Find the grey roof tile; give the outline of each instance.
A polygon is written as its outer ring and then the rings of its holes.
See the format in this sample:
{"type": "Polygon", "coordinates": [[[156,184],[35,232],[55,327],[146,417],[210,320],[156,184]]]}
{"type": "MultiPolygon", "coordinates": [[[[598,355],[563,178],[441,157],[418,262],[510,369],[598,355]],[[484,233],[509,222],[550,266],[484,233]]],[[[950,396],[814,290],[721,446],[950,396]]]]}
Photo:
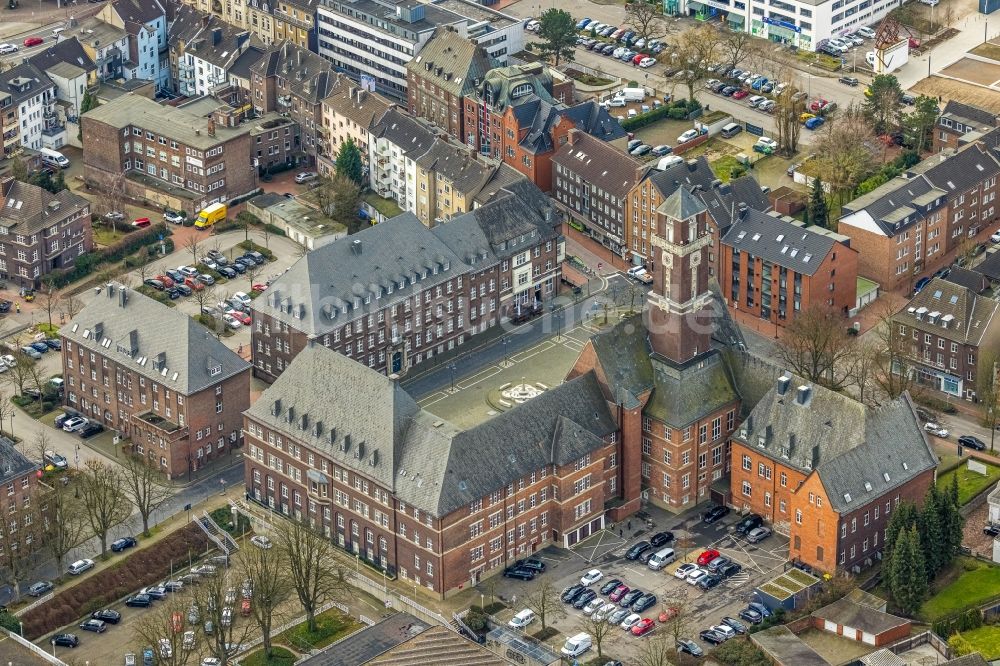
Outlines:
{"type": "Polygon", "coordinates": [[[76,36],[68,39],[64,39],[31,56],[27,61],[43,72],[61,63],[67,63],[75,66],[89,73],[97,69],[96,65],[83,48],[76,36]]]}
{"type": "Polygon", "coordinates": [[[89,201],[67,189],[54,194],[36,185],[19,181],[13,181],[5,197],[0,198],[0,227],[25,235],[35,233],[82,211],[90,205],[89,201]]]}
{"type": "Polygon", "coordinates": [[[956,100],[949,100],[946,104],[944,109],[941,113],[941,117],[946,117],[963,121],[967,124],[973,124],[980,128],[987,128],[996,127],[997,121],[997,115],[987,110],[960,102],[956,100]]]}
{"type": "Polygon", "coordinates": [[[657,212],[676,220],[686,220],[708,210],[705,204],[685,187],[679,187],[657,208],[657,212]]]}
{"type": "Polygon", "coordinates": [[[893,316],[893,320],[919,330],[932,333],[946,339],[975,346],[980,345],[989,329],[1000,325],[1000,319],[997,315],[1000,302],[989,297],[980,295],[964,286],[942,278],[933,278],[920,292],[911,298],[907,305],[893,316]]]}
{"type": "Polygon", "coordinates": [[[563,167],[589,184],[603,189],[619,199],[623,199],[643,174],[643,162],[598,138],[582,132],[578,132],[552,156],[552,163],[563,167]]]}
{"type": "Polygon", "coordinates": [[[408,69],[420,77],[431,81],[440,88],[456,96],[462,97],[474,91],[476,81],[486,75],[496,64],[481,45],[465,37],[455,30],[440,26],[421,49],[415,58],[406,65],[408,69]]]}
{"type": "Polygon", "coordinates": [[[837,241],[831,236],[818,232],[812,227],[802,227],[765,213],[749,209],[738,215],[722,239],[722,243],[738,250],[747,252],[754,256],[806,275],[813,275],[829,253],[836,247],[837,241]]]}
{"type": "Polygon", "coordinates": [[[852,627],[866,633],[877,635],[903,625],[910,624],[910,620],[882,612],[864,605],[855,603],[845,598],[842,598],[813,612],[812,616],[824,620],[828,620],[837,624],[852,627]]]}

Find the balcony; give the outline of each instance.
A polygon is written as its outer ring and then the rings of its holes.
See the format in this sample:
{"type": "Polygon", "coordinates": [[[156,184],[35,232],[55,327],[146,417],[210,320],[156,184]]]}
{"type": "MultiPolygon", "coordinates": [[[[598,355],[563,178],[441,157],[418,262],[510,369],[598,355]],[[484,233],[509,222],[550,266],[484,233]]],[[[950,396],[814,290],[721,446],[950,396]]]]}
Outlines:
{"type": "Polygon", "coordinates": [[[133,422],[133,426],[146,431],[152,431],[156,436],[160,437],[166,442],[176,442],[186,438],[188,435],[188,428],[184,427],[172,422],[157,414],[148,411],[140,414],[132,414],[131,418],[133,422]]]}

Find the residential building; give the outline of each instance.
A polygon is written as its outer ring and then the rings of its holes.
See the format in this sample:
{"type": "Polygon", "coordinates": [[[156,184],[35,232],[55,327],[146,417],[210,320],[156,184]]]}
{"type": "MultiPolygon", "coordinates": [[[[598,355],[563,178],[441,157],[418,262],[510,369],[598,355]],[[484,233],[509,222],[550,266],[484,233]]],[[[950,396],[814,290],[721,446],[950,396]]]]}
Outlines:
{"type": "Polygon", "coordinates": [[[251,100],[255,113],[262,115],[269,112],[285,114],[298,123],[301,133],[300,160],[313,165],[318,157],[328,151],[323,135],[322,101],[332,93],[341,80],[334,72],[331,64],[314,53],[284,41],[274,45],[251,69],[251,100]]]}
{"type": "Polygon", "coordinates": [[[987,133],[999,126],[998,115],[992,112],[954,100],[948,100],[938,119],[933,134],[933,151],[938,152],[944,149],[955,149],[959,147],[962,138],[971,133],[987,133]]]}
{"type": "Polygon", "coordinates": [[[785,373],[756,405],[732,437],[731,504],[738,510],[756,512],[773,525],[774,530],[790,537],[789,557],[824,572],[856,572],[878,560],[884,547],[886,530],[893,511],[904,501],[920,505],[928,488],[934,483],[937,458],[926,438],[912,402],[907,393],[873,410],[847,396],[785,373]]]}
{"type": "Polygon", "coordinates": [[[371,133],[375,132],[385,114],[394,104],[391,100],[377,93],[372,92],[352,82],[348,85],[336,84],[331,95],[324,99],[321,104],[323,141],[325,148],[318,160],[319,172],[323,175],[332,175],[335,162],[343,143],[349,139],[353,141],[360,151],[363,162],[367,165],[369,157],[368,139],[371,133]]]}
{"type": "Polygon", "coordinates": [[[272,113],[263,118],[250,121],[251,161],[260,175],[290,169],[297,164],[301,156],[301,129],[298,123],[286,117],[272,113]]]}
{"type": "Polygon", "coordinates": [[[452,26],[461,37],[470,39],[483,46],[490,57],[505,65],[508,55],[520,51],[524,43],[523,20],[466,0],[442,0],[432,3],[424,3],[413,0],[327,0],[318,7],[319,54],[336,64],[337,69],[393,98],[403,100],[407,99],[407,63],[417,55],[439,27],[452,26]]]}
{"type": "Polygon", "coordinates": [[[505,565],[554,543],[566,547],[605,526],[605,503],[622,495],[607,479],[617,473],[618,429],[593,371],[572,379],[465,432],[421,409],[396,381],[317,343],[307,345],[246,413],[244,429],[248,444],[245,470],[246,496],[277,512],[313,525],[341,548],[440,599],[502,571],[505,565]]]}
{"type": "Polygon", "coordinates": [[[216,338],[214,334],[190,316],[116,283],[109,283],[60,330],[66,403],[90,419],[118,433],[130,450],[164,473],[168,479],[181,479],[242,445],[242,414],[250,405],[250,365],[216,338]]]}
{"type": "Polygon", "coordinates": [[[73,38],[63,39],[28,58],[28,62],[47,75],[56,87],[57,100],[65,106],[67,118],[78,117],[85,92],[97,79],[96,75],[97,67],[77,39],[73,38]]]}
{"type": "Polygon", "coordinates": [[[681,186],[657,208],[652,263],[659,266],[643,313],[626,319],[588,340],[568,377],[576,377],[594,370],[606,400],[616,407],[616,418],[623,437],[618,482],[624,502],[616,508],[612,519],[619,520],[640,508],[631,499],[639,496],[670,511],[681,512],[709,499],[724,503],[728,486],[723,479],[729,470],[728,436],[737,427],[741,403],[724,356],[711,346],[711,337],[720,319],[715,313],[707,257],[713,243],[706,205],[681,186]]]}
{"type": "Polygon", "coordinates": [[[252,350],[255,376],[273,382],[310,342],[324,345],[388,375],[404,375],[414,366],[467,342],[471,337],[516,314],[537,311],[556,294],[565,250],[554,211],[543,195],[524,180],[500,190],[490,202],[428,230],[412,213],[406,213],[309,252],[271,285],[265,295],[253,303],[252,350]],[[365,286],[359,286],[358,276],[364,276],[365,286]]]}
{"type": "Polygon", "coordinates": [[[981,350],[997,350],[1000,340],[1000,302],[945,279],[934,278],[899,311],[892,318],[892,324],[898,334],[891,337],[907,367],[893,370],[911,374],[920,385],[948,395],[972,400],[976,399],[977,379],[981,361],[992,365],[981,371],[994,372],[993,361],[981,355],[981,350]]]}
{"type": "Polygon", "coordinates": [[[858,252],[850,247],[848,238],[817,226],[806,226],[799,221],[750,209],[743,205],[722,240],[719,267],[719,281],[726,304],[735,311],[774,323],[776,329],[788,325],[804,312],[825,312],[846,317],[856,306],[858,252]]]}
{"type": "Polygon", "coordinates": [[[176,63],[178,93],[185,96],[207,96],[214,90],[231,82],[230,73],[244,54],[249,52],[252,63],[258,60],[264,55],[264,45],[247,30],[230,25],[219,18],[198,12],[183,5],[178,10],[178,18],[172,25],[170,43],[170,56],[172,63],[176,63]]]}
{"type": "MultiPolygon", "coordinates": [[[[52,490],[41,482],[41,464],[27,458],[17,447],[14,441],[5,436],[0,436],[0,460],[2,464],[0,471],[0,487],[6,488],[4,537],[0,541],[0,560],[9,561],[14,560],[18,551],[24,558],[30,554],[43,557],[44,544],[43,531],[47,528],[49,518],[46,514],[46,491],[52,490]]],[[[26,652],[21,658],[30,664],[35,655],[26,652]]]]}
{"type": "Polygon", "coordinates": [[[54,194],[38,186],[7,177],[0,182],[0,233],[5,239],[0,245],[0,276],[22,287],[38,288],[43,277],[53,271],[71,267],[78,256],[93,249],[90,201],[66,189],[54,194]]]}
{"type": "Polygon", "coordinates": [[[552,156],[552,196],[570,215],[569,225],[597,243],[622,256],[626,254],[625,235],[625,212],[628,195],[637,182],[644,176],[646,169],[644,163],[600,139],[574,128],[567,132],[568,141],[552,156]]]}
{"type": "Polygon", "coordinates": [[[437,29],[416,57],[407,64],[407,91],[409,110],[412,115],[421,117],[448,133],[456,142],[463,143],[467,142],[467,132],[463,124],[466,116],[464,109],[465,97],[474,93],[477,86],[494,65],[485,48],[478,43],[460,35],[456,30],[449,26],[437,29]]]}
{"type": "Polygon", "coordinates": [[[211,15],[218,18],[236,28],[248,29],[248,0],[235,0],[224,4],[213,0],[183,0],[185,4],[202,13],[211,15]]]}
{"type": "Polygon", "coordinates": [[[630,191],[625,203],[625,244],[628,248],[626,257],[634,265],[642,265],[652,274],[658,269],[651,261],[653,249],[652,238],[655,231],[656,210],[678,187],[684,187],[703,202],[708,209],[713,245],[708,257],[709,275],[718,279],[718,258],[720,254],[720,240],[728,230],[741,204],[758,211],[770,210],[770,203],[756,179],[750,175],[740,176],[725,184],[716,178],[705,155],[695,159],[675,164],[663,170],[649,169],[630,191]]]}
{"type": "Polygon", "coordinates": [[[302,202],[301,198],[290,199],[277,193],[264,193],[247,201],[247,211],[255,215],[265,224],[269,224],[281,229],[285,236],[297,243],[307,250],[312,250],[323,245],[345,237],[348,229],[341,223],[323,213],[317,208],[302,202]]]}
{"type": "Polygon", "coordinates": [[[247,29],[261,40],[267,46],[271,46],[275,43],[273,14],[274,8],[273,0],[246,0],[247,29]]]}
{"type": "Polygon", "coordinates": [[[186,211],[190,217],[211,203],[228,201],[248,194],[255,189],[255,173],[250,167],[252,125],[248,123],[232,127],[214,114],[207,118],[184,109],[161,105],[144,97],[128,94],[104,104],[82,116],[85,178],[90,186],[100,189],[108,187],[124,174],[123,185],[127,196],[145,199],[165,208],[186,211]]]}
{"type": "Polygon", "coordinates": [[[317,47],[316,32],[316,9],[319,4],[319,0],[275,0],[272,9],[274,43],[286,41],[302,49],[315,52],[317,47]]]}
{"type": "Polygon", "coordinates": [[[101,20],[125,31],[128,35],[128,50],[124,65],[124,74],[126,79],[144,79],[154,81],[158,89],[167,90],[170,86],[170,70],[169,63],[167,14],[164,5],[158,0],[113,0],[104,5],[98,15],[101,20]]]}
{"type": "Polygon", "coordinates": [[[417,204],[416,159],[428,151],[436,140],[434,133],[417,120],[394,106],[386,112],[369,136],[368,143],[369,186],[381,197],[395,199],[403,210],[416,211],[417,204]]]}
{"type": "Polygon", "coordinates": [[[56,87],[47,75],[29,62],[23,63],[0,73],[0,90],[10,95],[9,108],[15,110],[20,146],[34,150],[44,148],[57,149],[66,144],[65,117],[61,118],[57,108],[57,92],[56,87]]]}
{"type": "Polygon", "coordinates": [[[21,152],[20,137],[20,127],[18,119],[18,105],[14,104],[15,96],[4,86],[0,91],[0,155],[3,159],[7,159],[21,152]]]}
{"type": "Polygon", "coordinates": [[[125,63],[129,60],[130,47],[129,34],[122,28],[93,16],[82,20],[72,26],[61,35],[63,41],[69,41],[75,38],[81,45],[86,53],[96,66],[96,83],[125,78],[125,63]]]}

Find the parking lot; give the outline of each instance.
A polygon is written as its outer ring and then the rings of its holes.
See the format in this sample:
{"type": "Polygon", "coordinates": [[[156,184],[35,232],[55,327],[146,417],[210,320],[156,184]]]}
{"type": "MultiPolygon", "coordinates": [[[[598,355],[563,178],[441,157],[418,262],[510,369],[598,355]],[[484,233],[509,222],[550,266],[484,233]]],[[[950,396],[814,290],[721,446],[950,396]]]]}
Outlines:
{"type": "MultiPolygon", "coordinates": [[[[546,572],[532,581],[525,582],[506,579],[501,583],[508,608],[496,616],[505,623],[518,611],[526,607],[526,600],[543,581],[551,583],[558,593],[578,582],[583,575],[595,568],[602,572],[602,580],[591,586],[596,592],[611,579],[617,579],[630,588],[656,594],[656,603],[640,615],[655,619],[662,611],[673,605],[681,608],[683,633],[706,649],[712,647],[697,638],[700,631],[718,623],[724,615],[736,618],[752,598],[754,587],[782,572],[788,555],[788,539],[776,533],[757,544],[750,544],[745,537],[732,534],[732,527],[740,518],[732,513],[715,524],[705,525],[697,515],[672,520],[678,524],[671,529],[676,539],[666,545],[676,550],[677,560],[660,571],[655,571],[639,561],[625,559],[625,554],[632,545],[647,538],[662,528],[640,529],[620,536],[616,528],[599,532],[570,550],[550,548],[535,555],[547,565],[546,572]],[[695,561],[706,549],[713,549],[742,566],[742,570],[712,589],[706,591],[672,575],[683,563],[695,561]]],[[[558,629],[563,635],[548,642],[554,645],[579,632],[586,632],[588,620],[582,611],[560,603],[546,623],[558,629]]],[[[637,657],[643,641],[622,630],[611,634],[602,647],[606,654],[626,662],[637,657]]],[[[541,628],[537,621],[528,627],[528,633],[534,633],[541,628]]],[[[667,630],[658,623],[656,628],[646,636],[667,630]]]]}

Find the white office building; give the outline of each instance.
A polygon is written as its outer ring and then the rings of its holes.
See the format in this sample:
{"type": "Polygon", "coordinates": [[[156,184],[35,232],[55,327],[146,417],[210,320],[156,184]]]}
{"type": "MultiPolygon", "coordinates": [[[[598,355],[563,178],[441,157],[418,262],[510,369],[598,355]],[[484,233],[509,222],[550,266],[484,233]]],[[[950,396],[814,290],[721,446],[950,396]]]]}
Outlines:
{"type": "Polygon", "coordinates": [[[481,44],[493,58],[506,66],[508,55],[521,50],[524,44],[524,21],[466,0],[442,0],[427,4],[414,0],[324,0],[318,8],[318,49],[320,54],[335,64],[337,68],[355,78],[373,83],[376,90],[399,99],[406,99],[407,74],[406,65],[430,38],[437,27],[450,26],[460,34],[481,44]]]}

